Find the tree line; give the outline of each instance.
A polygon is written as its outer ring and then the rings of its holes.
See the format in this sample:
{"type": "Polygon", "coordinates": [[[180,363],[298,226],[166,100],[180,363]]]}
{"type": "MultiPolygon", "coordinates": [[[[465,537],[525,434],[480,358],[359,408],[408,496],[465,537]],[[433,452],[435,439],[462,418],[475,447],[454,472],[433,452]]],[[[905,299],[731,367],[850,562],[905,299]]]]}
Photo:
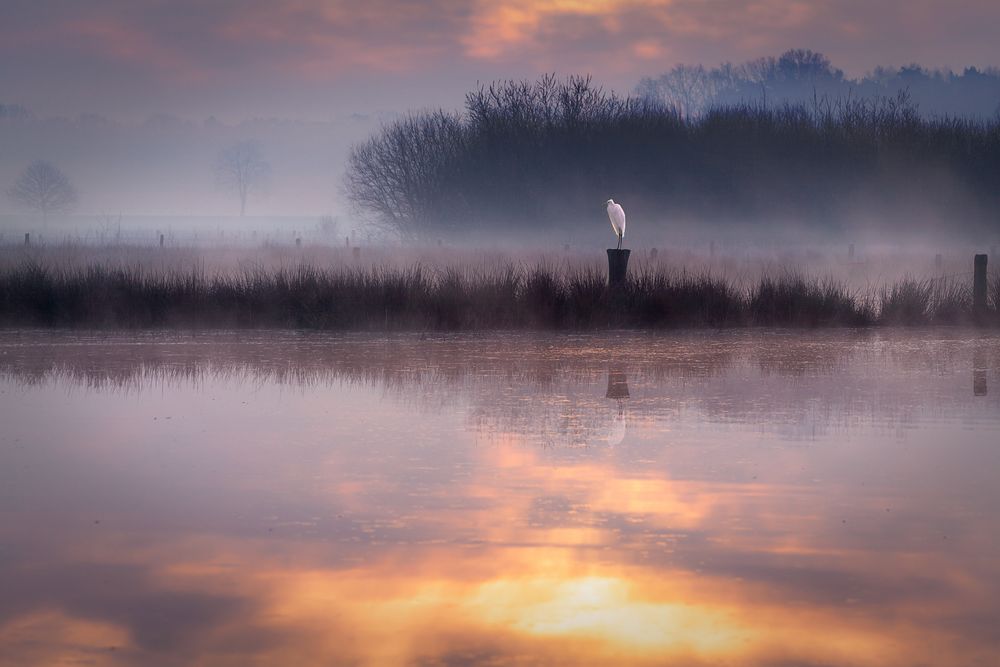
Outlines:
{"type": "Polygon", "coordinates": [[[807,49],[791,49],[776,57],[770,56],[739,63],[726,62],[712,68],[699,64],[680,64],[657,76],[643,78],[635,88],[636,95],[653,99],[676,110],[684,116],[697,116],[714,107],[744,103],[791,104],[814,104],[826,100],[849,97],[869,98],[893,96],[904,90],[923,116],[952,115],[990,117],[1000,114],[1000,69],[968,67],[959,73],[912,64],[901,67],[878,67],[861,77],[849,78],[823,54],[807,49]]]}
{"type": "Polygon", "coordinates": [[[433,111],[413,113],[386,125],[367,140],[352,147],[345,180],[348,197],[378,223],[404,236],[459,234],[472,229],[531,232],[559,227],[567,229],[603,214],[603,201],[612,196],[641,219],[803,220],[832,228],[862,204],[869,213],[889,222],[903,223],[912,212],[961,212],[962,219],[986,220],[1000,207],[1000,118],[923,117],[905,91],[891,97],[825,99],[808,104],[771,104],[759,101],[716,106],[692,115],[651,96],[615,94],[581,76],[545,76],[536,81],[501,81],[468,92],[463,112],[433,111]]]}

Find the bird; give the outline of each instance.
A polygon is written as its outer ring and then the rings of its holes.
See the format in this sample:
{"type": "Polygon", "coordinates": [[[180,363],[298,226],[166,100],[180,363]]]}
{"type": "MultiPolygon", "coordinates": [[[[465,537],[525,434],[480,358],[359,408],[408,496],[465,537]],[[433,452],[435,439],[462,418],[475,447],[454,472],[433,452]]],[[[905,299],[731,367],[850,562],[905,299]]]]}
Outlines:
{"type": "Polygon", "coordinates": [[[617,203],[612,199],[608,199],[606,203],[608,216],[613,230],[618,239],[618,249],[620,250],[624,236],[626,223],[626,217],[623,209],[621,205],[617,203]]]}

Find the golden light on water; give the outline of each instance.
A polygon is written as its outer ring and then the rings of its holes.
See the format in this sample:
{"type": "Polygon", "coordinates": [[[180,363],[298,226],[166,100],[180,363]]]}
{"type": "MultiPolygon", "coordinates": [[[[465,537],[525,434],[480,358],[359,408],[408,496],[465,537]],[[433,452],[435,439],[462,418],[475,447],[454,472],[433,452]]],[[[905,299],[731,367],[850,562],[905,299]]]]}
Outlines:
{"type": "Polygon", "coordinates": [[[743,393],[768,381],[754,360],[675,379],[632,373],[623,440],[612,447],[600,435],[619,414],[618,403],[605,397],[606,372],[555,372],[532,404],[493,380],[460,382],[469,403],[431,400],[424,406],[394,399],[379,385],[241,383],[231,375],[156,389],[73,389],[61,375],[26,388],[8,374],[3,410],[27,416],[10,431],[5,470],[19,471],[4,489],[0,622],[0,664],[393,665],[433,664],[716,665],[835,664],[861,667],[988,664],[999,649],[988,620],[997,616],[998,548],[990,470],[997,454],[984,437],[1000,429],[992,404],[976,403],[962,353],[949,353],[934,376],[975,416],[957,430],[953,421],[928,418],[913,385],[913,356],[883,355],[885,367],[872,369],[870,356],[848,352],[838,370],[862,397],[880,390],[882,419],[910,419],[903,429],[883,429],[843,415],[805,429],[779,433],[763,428],[759,413],[815,415],[801,410],[830,385],[820,377],[800,383],[786,400],[743,393]],[[35,419],[56,400],[75,424],[35,419]],[[907,378],[897,386],[885,384],[890,370],[907,378]],[[670,403],[680,394],[687,407],[680,413],[670,403]]]}

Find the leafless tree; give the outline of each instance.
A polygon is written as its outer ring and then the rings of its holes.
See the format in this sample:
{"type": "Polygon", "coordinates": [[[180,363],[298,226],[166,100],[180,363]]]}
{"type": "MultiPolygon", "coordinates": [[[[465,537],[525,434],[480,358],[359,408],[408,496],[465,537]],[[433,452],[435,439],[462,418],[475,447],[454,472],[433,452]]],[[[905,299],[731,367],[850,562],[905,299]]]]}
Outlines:
{"type": "Polygon", "coordinates": [[[217,183],[220,187],[237,195],[240,201],[240,217],[245,215],[247,199],[251,193],[259,191],[266,183],[270,175],[270,165],[263,157],[257,145],[250,141],[242,141],[221,151],[218,158],[215,171],[217,183]]]}
{"type": "Polygon", "coordinates": [[[27,166],[8,192],[9,197],[17,204],[40,212],[46,222],[50,213],[66,212],[72,209],[77,200],[77,194],[68,177],[59,169],[47,161],[39,160],[27,166]]]}
{"type": "Polygon", "coordinates": [[[717,83],[701,65],[696,66],[680,64],[656,79],[644,79],[637,88],[637,92],[641,96],[661,102],[674,109],[684,118],[698,117],[708,109],[716,92],[717,83]]]}

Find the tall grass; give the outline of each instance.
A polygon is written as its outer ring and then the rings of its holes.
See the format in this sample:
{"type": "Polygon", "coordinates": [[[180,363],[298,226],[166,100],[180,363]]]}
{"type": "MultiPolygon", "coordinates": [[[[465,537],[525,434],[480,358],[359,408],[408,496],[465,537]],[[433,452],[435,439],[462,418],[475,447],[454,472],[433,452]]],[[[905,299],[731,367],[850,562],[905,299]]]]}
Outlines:
{"type": "MultiPolygon", "coordinates": [[[[367,330],[559,329],[766,326],[859,326],[873,324],[959,323],[971,320],[969,288],[954,282],[903,280],[874,295],[852,293],[840,282],[807,278],[793,273],[764,277],[748,286],[709,275],[675,274],[649,268],[636,271],[622,287],[608,288],[603,273],[594,268],[504,265],[485,268],[376,267],[323,269],[308,265],[275,269],[253,268],[209,274],[201,270],[157,272],[139,267],[97,265],[60,269],[29,262],[0,270],[0,326],[127,328],[186,327],[281,328],[367,330]]],[[[1000,285],[993,281],[990,317],[996,319],[1000,285]]]]}

